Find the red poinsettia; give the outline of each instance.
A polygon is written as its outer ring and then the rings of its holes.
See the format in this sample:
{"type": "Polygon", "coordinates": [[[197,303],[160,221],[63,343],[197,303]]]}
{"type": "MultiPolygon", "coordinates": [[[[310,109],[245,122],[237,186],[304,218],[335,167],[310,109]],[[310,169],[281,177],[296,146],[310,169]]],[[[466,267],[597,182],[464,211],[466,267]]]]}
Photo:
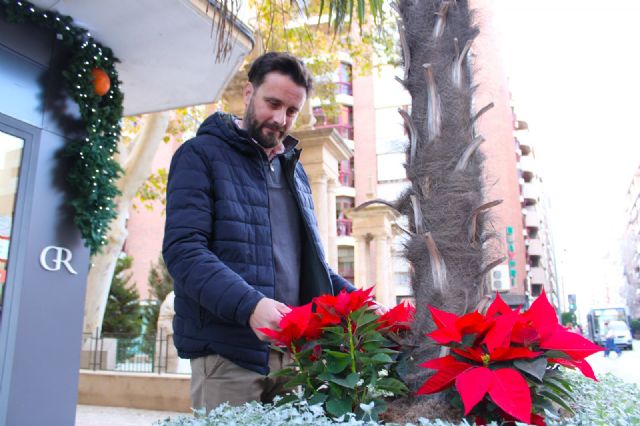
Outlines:
{"type": "Polygon", "coordinates": [[[426,336],[430,337],[439,344],[445,345],[452,342],[461,343],[463,335],[467,334],[480,333],[486,329],[488,325],[483,322],[483,318],[481,314],[475,312],[459,317],[454,314],[439,310],[433,307],[429,306],[430,311],[433,319],[438,328],[426,336]]]}
{"type": "Polygon", "coordinates": [[[311,340],[319,337],[322,331],[323,324],[318,314],[312,312],[312,303],[307,304],[299,307],[293,307],[289,313],[283,316],[280,321],[278,330],[274,330],[267,328],[259,328],[260,331],[273,339],[276,343],[286,347],[295,352],[296,348],[291,344],[298,340],[304,338],[311,340]]]}
{"type": "Polygon", "coordinates": [[[396,365],[400,358],[402,332],[408,329],[416,308],[406,304],[395,307],[382,316],[377,316],[370,288],[349,293],[343,291],[336,295],[325,295],[315,298],[310,305],[294,308],[281,319],[278,330],[260,329],[277,343],[289,349],[294,367],[284,369],[276,374],[290,379],[285,386],[300,388],[301,392],[297,397],[322,403],[328,414],[338,418],[349,412],[353,413],[359,418],[375,416],[384,410],[385,402],[382,396],[405,395],[409,390],[400,378],[396,365]],[[374,407],[366,410],[361,407],[374,407]]]}
{"type": "Polygon", "coordinates": [[[379,325],[376,330],[387,329],[391,332],[396,333],[402,330],[409,330],[415,314],[415,308],[407,302],[404,302],[394,307],[382,315],[378,320],[379,325]]]}
{"type": "Polygon", "coordinates": [[[451,348],[451,355],[425,362],[422,366],[437,371],[418,390],[417,394],[432,394],[454,386],[461,397],[466,415],[475,409],[479,419],[484,420],[490,413],[478,412],[481,401],[494,403],[501,410],[502,420],[514,420],[542,425],[544,421],[542,416],[533,412],[532,396],[538,389],[557,392],[557,387],[545,388],[545,374],[552,369],[556,375],[556,365],[579,369],[586,376],[595,380],[595,376],[585,357],[601,350],[601,348],[579,335],[569,331],[558,323],[556,313],[543,292],[526,312],[520,313],[519,309],[511,310],[498,294],[485,315],[475,312],[460,316],[429,307],[437,329],[427,335],[440,344],[451,348]]]}
{"type": "Polygon", "coordinates": [[[339,324],[342,318],[346,317],[349,313],[354,312],[364,306],[375,306],[371,294],[373,286],[365,290],[359,289],[349,293],[343,290],[337,296],[329,295],[323,295],[315,298],[314,301],[317,307],[317,312],[321,317],[324,324],[339,324]]]}

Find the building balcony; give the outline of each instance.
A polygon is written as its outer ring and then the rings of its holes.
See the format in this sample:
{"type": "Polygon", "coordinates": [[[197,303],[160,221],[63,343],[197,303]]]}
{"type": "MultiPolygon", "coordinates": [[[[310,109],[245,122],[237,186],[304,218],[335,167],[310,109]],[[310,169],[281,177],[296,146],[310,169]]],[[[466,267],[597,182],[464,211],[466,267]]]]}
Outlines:
{"type": "Polygon", "coordinates": [[[518,134],[517,138],[519,145],[521,151],[523,155],[528,155],[532,152],[532,148],[530,142],[528,142],[528,140],[529,136],[524,134],[518,134]]]}
{"type": "Polygon", "coordinates": [[[533,208],[527,208],[526,210],[525,208],[524,223],[526,228],[539,228],[540,226],[540,218],[537,211],[533,208]]]}
{"type": "Polygon", "coordinates": [[[335,195],[338,197],[348,197],[356,199],[355,198],[356,194],[355,187],[352,186],[350,187],[339,185],[335,188],[335,195]]]}
{"type": "Polygon", "coordinates": [[[531,181],[535,175],[535,166],[533,157],[530,155],[522,155],[519,160],[519,167],[522,172],[523,179],[527,182],[531,181]]]}
{"type": "Polygon", "coordinates": [[[350,82],[337,82],[336,85],[336,90],[335,94],[338,95],[346,95],[353,96],[353,92],[352,85],[350,82]]]}
{"type": "Polygon", "coordinates": [[[541,285],[543,286],[546,280],[545,270],[541,267],[531,267],[529,271],[529,275],[531,284],[534,285],[541,285]]]}
{"type": "Polygon", "coordinates": [[[539,193],[538,189],[534,184],[530,183],[526,183],[522,185],[522,195],[525,205],[533,205],[537,203],[539,198],[539,193]]]}
{"type": "Polygon", "coordinates": [[[525,121],[516,119],[514,122],[514,130],[527,130],[528,128],[528,123],[525,121]]]}
{"type": "Polygon", "coordinates": [[[531,238],[526,240],[527,246],[527,252],[529,256],[541,256],[544,254],[544,250],[543,245],[541,240],[537,238],[531,238]]]}
{"type": "Polygon", "coordinates": [[[355,248],[356,243],[356,239],[352,236],[338,236],[336,240],[336,245],[339,247],[350,247],[355,248]]]}
{"type": "Polygon", "coordinates": [[[339,182],[341,186],[346,187],[354,187],[354,175],[352,171],[353,170],[346,169],[346,170],[342,167],[340,167],[339,174],[339,182]]]}
{"type": "Polygon", "coordinates": [[[337,220],[337,234],[339,237],[342,236],[351,236],[352,232],[352,220],[347,218],[340,218],[338,219],[337,220]]]}

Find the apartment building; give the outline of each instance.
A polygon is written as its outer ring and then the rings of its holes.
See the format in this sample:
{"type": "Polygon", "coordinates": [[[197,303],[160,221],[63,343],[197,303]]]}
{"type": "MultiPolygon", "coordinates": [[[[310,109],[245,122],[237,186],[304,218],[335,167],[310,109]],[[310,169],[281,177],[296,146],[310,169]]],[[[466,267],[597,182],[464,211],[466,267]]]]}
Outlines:
{"type": "Polygon", "coordinates": [[[634,318],[640,317],[640,167],[638,167],[631,180],[626,196],[626,215],[627,221],[622,246],[622,258],[624,273],[626,280],[623,290],[623,297],[626,301],[629,308],[629,314],[634,318]]]}
{"type": "Polygon", "coordinates": [[[552,305],[559,311],[563,310],[567,302],[561,291],[557,274],[556,266],[555,247],[553,241],[552,229],[549,218],[549,206],[550,202],[543,190],[543,181],[537,166],[533,147],[528,129],[528,123],[514,118],[514,124],[519,181],[520,186],[523,221],[523,233],[525,245],[526,269],[526,292],[532,298],[537,298],[544,289],[552,305]]]}

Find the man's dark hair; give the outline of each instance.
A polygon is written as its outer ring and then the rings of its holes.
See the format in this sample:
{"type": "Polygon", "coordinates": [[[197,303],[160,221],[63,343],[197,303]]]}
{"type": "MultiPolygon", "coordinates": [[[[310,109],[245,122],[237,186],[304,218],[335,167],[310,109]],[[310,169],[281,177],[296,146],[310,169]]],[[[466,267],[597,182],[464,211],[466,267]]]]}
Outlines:
{"type": "Polygon", "coordinates": [[[253,63],[248,73],[248,78],[255,88],[259,87],[263,82],[267,74],[271,72],[276,72],[290,77],[294,83],[306,89],[307,96],[311,92],[313,85],[312,76],[302,61],[287,53],[281,52],[268,52],[257,58],[253,63]]]}

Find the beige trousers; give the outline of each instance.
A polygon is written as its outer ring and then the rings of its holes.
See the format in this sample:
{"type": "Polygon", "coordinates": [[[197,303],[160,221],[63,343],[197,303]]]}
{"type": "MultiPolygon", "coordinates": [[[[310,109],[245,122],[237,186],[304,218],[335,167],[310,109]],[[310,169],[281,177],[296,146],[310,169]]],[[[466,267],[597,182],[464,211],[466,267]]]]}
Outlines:
{"type": "MultiPolygon", "coordinates": [[[[283,385],[288,379],[280,377],[271,378],[241,367],[225,358],[216,354],[191,360],[192,375],[191,380],[191,398],[194,409],[206,408],[207,413],[222,403],[227,402],[233,406],[239,406],[251,401],[271,402],[276,395],[284,393],[283,385]]],[[[290,365],[290,356],[271,350],[269,357],[269,367],[272,373],[290,365]]]]}

